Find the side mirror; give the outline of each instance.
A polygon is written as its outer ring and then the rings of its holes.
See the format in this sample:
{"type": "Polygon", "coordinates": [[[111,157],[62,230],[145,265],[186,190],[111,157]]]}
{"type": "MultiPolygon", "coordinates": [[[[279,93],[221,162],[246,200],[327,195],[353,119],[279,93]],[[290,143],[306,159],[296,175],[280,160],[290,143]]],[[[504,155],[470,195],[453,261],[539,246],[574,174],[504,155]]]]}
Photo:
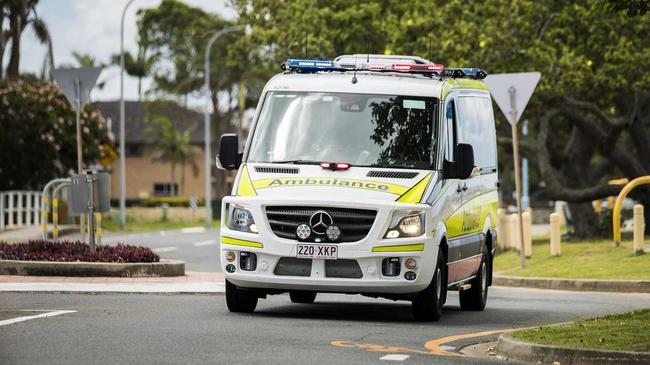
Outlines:
{"type": "Polygon", "coordinates": [[[220,139],[219,149],[216,157],[217,163],[217,168],[225,170],[234,170],[238,169],[241,162],[241,156],[238,152],[238,138],[237,134],[228,133],[230,134],[223,134],[220,139]]]}
{"type": "Polygon", "coordinates": [[[456,146],[454,153],[455,161],[452,162],[445,160],[443,167],[443,177],[447,179],[466,179],[470,177],[474,169],[474,155],[473,148],[470,144],[460,143],[456,146]]]}

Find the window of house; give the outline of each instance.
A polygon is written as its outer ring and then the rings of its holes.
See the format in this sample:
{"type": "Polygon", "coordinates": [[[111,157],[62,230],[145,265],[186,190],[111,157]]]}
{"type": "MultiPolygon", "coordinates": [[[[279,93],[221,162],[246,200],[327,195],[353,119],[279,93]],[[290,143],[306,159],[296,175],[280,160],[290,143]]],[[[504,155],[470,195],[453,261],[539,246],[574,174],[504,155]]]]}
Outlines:
{"type": "Polygon", "coordinates": [[[155,196],[178,196],[178,184],[176,183],[154,183],[154,187],[153,194],[155,196]],[[172,186],[173,188],[173,195],[172,192],[172,186]]]}
{"type": "Polygon", "coordinates": [[[142,157],[144,154],[144,145],[142,144],[137,144],[131,143],[133,144],[126,144],[125,147],[125,156],[128,157],[142,157]]]}

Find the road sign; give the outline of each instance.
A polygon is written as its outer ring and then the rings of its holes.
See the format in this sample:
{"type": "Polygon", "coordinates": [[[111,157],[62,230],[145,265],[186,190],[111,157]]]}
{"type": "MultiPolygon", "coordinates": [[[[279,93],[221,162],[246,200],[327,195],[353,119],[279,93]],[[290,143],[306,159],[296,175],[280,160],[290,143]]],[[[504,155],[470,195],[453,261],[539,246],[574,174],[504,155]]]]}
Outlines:
{"type": "Polygon", "coordinates": [[[517,124],[541,77],[541,73],[537,72],[528,72],[524,73],[513,73],[488,75],[484,80],[488,87],[493,98],[509,122],[513,124],[517,124]]]}
{"type": "Polygon", "coordinates": [[[102,68],[98,67],[85,67],[81,68],[62,68],[53,70],[53,76],[55,81],[61,89],[68,100],[74,109],[76,111],[88,102],[90,92],[95,85],[98,78],[101,72],[102,68]]]}
{"type": "Polygon", "coordinates": [[[190,200],[190,207],[194,210],[198,209],[199,198],[195,195],[191,195],[190,200]]]}
{"type": "Polygon", "coordinates": [[[526,264],[524,245],[524,231],[522,215],[522,197],[518,134],[518,129],[517,125],[520,118],[523,113],[528,102],[541,76],[540,72],[528,72],[526,73],[515,73],[490,75],[485,78],[485,81],[493,98],[511,125],[512,135],[514,168],[517,199],[517,207],[519,227],[520,255],[520,263],[522,270],[526,264]]]}

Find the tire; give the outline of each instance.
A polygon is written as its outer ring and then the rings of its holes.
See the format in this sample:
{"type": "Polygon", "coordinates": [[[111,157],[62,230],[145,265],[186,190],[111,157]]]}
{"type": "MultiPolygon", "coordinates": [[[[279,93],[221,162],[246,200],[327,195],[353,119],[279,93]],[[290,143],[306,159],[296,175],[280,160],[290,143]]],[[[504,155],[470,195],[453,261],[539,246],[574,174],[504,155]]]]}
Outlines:
{"type": "Polygon", "coordinates": [[[483,311],[486,305],[488,293],[488,286],[490,264],[489,259],[489,254],[486,247],[484,245],[484,251],[478,272],[475,278],[470,281],[471,288],[459,292],[459,296],[461,309],[468,311],[483,311]]]}
{"type": "Polygon", "coordinates": [[[314,303],[317,294],[316,292],[298,291],[291,291],[289,294],[291,301],[294,303],[310,304],[314,303]]]}
{"type": "Polygon", "coordinates": [[[415,320],[420,321],[438,321],[442,314],[442,308],[446,294],[446,277],[445,273],[446,267],[444,260],[440,252],[439,253],[433,278],[428,287],[416,295],[412,302],[412,313],[415,320]]]}
{"type": "Polygon", "coordinates": [[[226,285],[226,298],[227,306],[230,312],[243,313],[250,313],[254,312],[258,301],[258,297],[253,293],[243,291],[237,288],[237,286],[226,280],[225,287],[226,285]]]}

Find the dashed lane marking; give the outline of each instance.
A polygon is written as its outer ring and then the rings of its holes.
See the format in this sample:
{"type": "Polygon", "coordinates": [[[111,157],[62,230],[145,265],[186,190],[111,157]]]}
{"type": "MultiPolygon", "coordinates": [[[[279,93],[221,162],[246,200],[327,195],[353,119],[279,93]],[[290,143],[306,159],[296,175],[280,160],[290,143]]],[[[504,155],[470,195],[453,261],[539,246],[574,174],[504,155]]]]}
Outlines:
{"type": "Polygon", "coordinates": [[[207,228],[198,226],[196,227],[189,227],[180,229],[181,232],[184,233],[198,233],[205,232],[207,228]]]}
{"type": "Polygon", "coordinates": [[[216,245],[216,241],[214,240],[204,240],[206,241],[201,241],[193,243],[193,246],[196,247],[207,246],[212,245],[216,245]]]}
{"type": "Polygon", "coordinates": [[[175,246],[171,246],[169,247],[156,248],[152,249],[152,250],[157,253],[161,253],[168,252],[177,251],[178,249],[179,248],[175,246]]]}
{"type": "Polygon", "coordinates": [[[35,315],[18,317],[10,319],[0,321],[0,326],[2,326],[17,323],[34,319],[51,317],[65,314],[78,312],[75,310],[58,310],[56,311],[48,311],[45,313],[35,315]]]}
{"type": "Polygon", "coordinates": [[[383,356],[378,360],[389,361],[403,361],[410,357],[410,355],[398,354],[391,354],[383,356]]]}

